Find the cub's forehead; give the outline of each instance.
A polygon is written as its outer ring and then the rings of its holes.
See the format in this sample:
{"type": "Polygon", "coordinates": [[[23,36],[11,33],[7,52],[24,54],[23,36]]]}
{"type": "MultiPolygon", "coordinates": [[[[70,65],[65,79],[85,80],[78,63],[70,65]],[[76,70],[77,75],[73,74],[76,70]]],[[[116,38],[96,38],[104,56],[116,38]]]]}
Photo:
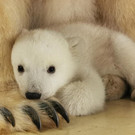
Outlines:
{"type": "Polygon", "coordinates": [[[23,62],[28,61],[27,59],[31,60],[36,62],[36,60],[39,61],[48,61],[50,62],[55,60],[60,61],[63,56],[64,58],[66,54],[67,56],[68,50],[67,52],[68,45],[65,39],[58,33],[50,31],[40,30],[34,30],[36,31],[31,31],[23,34],[18,38],[13,48],[12,54],[12,58],[16,60],[14,61],[19,61],[21,60],[23,62]]]}
{"type": "Polygon", "coordinates": [[[42,52],[42,50],[48,50],[49,52],[50,48],[52,51],[53,49],[57,51],[57,48],[63,49],[68,47],[66,46],[68,46],[66,41],[62,36],[62,35],[53,31],[43,30],[33,30],[35,31],[30,31],[26,33],[20,35],[15,44],[14,48],[18,49],[19,50],[25,50],[25,51],[29,50],[29,51],[31,50],[32,52],[35,51],[37,52],[38,51],[42,52]]]}

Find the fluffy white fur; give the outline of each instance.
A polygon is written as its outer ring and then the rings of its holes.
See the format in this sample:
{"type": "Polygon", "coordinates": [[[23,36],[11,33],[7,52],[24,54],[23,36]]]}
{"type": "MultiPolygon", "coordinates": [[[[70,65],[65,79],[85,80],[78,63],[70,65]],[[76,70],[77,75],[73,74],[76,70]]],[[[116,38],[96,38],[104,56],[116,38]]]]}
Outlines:
{"type": "Polygon", "coordinates": [[[90,114],[103,109],[105,98],[105,89],[101,77],[105,75],[110,74],[117,75],[127,80],[133,89],[135,86],[135,79],[134,75],[135,71],[135,65],[134,61],[135,57],[134,50],[135,50],[135,46],[134,42],[124,35],[108,29],[96,25],[79,23],[77,24],[73,24],[54,27],[44,30],[36,30],[28,32],[23,32],[19,37],[15,43],[12,53],[12,63],[14,71],[15,77],[19,85],[22,94],[24,95],[27,90],[32,92],[39,91],[42,93],[42,98],[46,99],[52,96],[56,95],[60,100],[69,113],[73,115],[85,115],[90,114]],[[54,65],[56,68],[56,72],[53,74],[48,74],[47,69],[50,65],[54,65]],[[22,74],[18,73],[17,68],[20,64],[24,66],[25,72],[22,74]]]}

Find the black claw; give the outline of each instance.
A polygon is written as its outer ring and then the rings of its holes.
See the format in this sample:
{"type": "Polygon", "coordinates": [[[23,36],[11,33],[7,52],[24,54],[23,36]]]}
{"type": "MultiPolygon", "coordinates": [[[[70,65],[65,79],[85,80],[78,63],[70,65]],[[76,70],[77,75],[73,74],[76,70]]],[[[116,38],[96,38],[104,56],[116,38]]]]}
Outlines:
{"type": "Polygon", "coordinates": [[[51,100],[49,100],[49,101],[58,113],[62,115],[62,116],[66,121],[68,124],[70,121],[67,113],[63,107],[59,102],[51,100]]]}
{"type": "Polygon", "coordinates": [[[39,117],[36,111],[34,111],[36,110],[31,107],[27,105],[23,107],[23,111],[31,118],[33,122],[36,126],[39,131],[41,128],[41,122],[39,117]]]}
{"type": "Polygon", "coordinates": [[[45,111],[48,115],[55,123],[58,128],[59,124],[59,119],[57,114],[55,110],[52,105],[46,102],[43,102],[39,104],[40,107],[42,111],[45,111]]]}
{"type": "Polygon", "coordinates": [[[7,122],[9,122],[14,128],[15,124],[15,120],[12,114],[7,108],[3,107],[0,108],[0,113],[4,118],[7,122]]]}

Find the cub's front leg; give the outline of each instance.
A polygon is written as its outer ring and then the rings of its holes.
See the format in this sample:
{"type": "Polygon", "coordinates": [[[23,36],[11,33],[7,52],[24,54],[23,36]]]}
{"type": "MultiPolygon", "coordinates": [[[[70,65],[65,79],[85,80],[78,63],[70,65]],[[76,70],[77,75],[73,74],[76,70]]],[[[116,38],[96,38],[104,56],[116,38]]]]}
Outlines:
{"type": "Polygon", "coordinates": [[[87,115],[93,113],[94,113],[103,109],[105,100],[105,89],[102,81],[100,77],[96,72],[97,71],[91,70],[91,73],[89,73],[81,78],[80,80],[73,82],[69,84],[59,91],[56,96],[57,96],[60,101],[61,101],[65,108],[68,112],[69,114],[74,115],[87,115]]]}

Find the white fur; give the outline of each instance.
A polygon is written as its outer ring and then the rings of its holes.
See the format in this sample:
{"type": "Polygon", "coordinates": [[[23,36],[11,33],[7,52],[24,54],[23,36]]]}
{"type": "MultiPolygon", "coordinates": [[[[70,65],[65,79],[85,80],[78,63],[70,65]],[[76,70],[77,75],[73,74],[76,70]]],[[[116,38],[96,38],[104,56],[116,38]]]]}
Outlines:
{"type": "Polygon", "coordinates": [[[22,94],[26,93],[26,90],[35,91],[39,90],[42,94],[42,98],[47,98],[54,95],[56,92],[56,96],[60,99],[64,106],[70,114],[75,115],[85,115],[93,113],[103,109],[105,98],[105,89],[101,77],[108,74],[112,74],[117,75],[127,80],[132,87],[135,88],[135,79],[134,75],[135,71],[135,61],[134,63],[135,56],[134,52],[135,48],[134,42],[124,35],[102,27],[90,24],[77,23],[79,24],[72,24],[54,27],[51,27],[50,30],[36,30],[28,32],[23,33],[18,39],[15,44],[13,48],[12,55],[12,63],[16,79],[20,87],[22,94]],[[45,71],[49,65],[56,65],[56,73],[50,75],[45,71]],[[17,67],[20,63],[25,67],[25,71],[22,75],[17,72],[17,67]],[[34,85],[36,89],[32,89],[32,85],[34,85]]]}
{"type": "Polygon", "coordinates": [[[95,22],[96,11],[95,0],[36,0],[32,0],[33,6],[33,18],[32,23],[34,26],[35,27],[42,27],[46,26],[51,25],[51,26],[55,24],[62,24],[74,22],[95,22]]]}

